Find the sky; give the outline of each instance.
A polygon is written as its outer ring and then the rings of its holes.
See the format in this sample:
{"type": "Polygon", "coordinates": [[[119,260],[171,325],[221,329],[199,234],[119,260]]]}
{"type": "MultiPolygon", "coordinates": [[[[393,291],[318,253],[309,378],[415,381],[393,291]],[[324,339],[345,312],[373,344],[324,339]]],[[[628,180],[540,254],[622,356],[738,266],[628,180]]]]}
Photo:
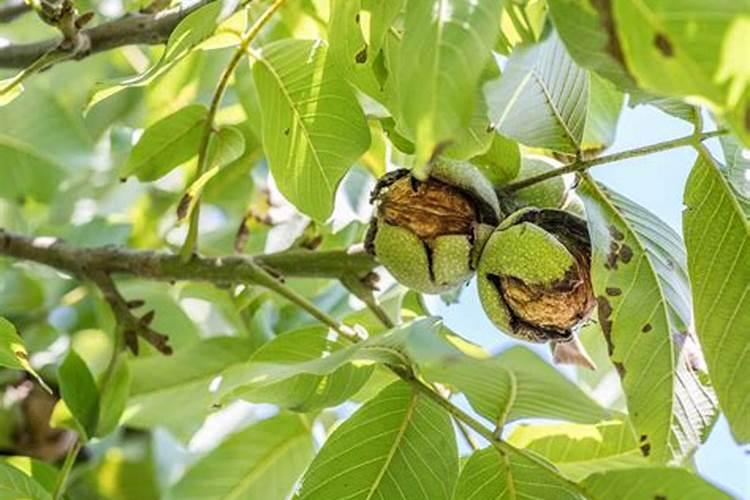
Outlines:
{"type": "MultiPolygon", "coordinates": [[[[591,172],[595,178],[649,209],[664,220],[681,234],[682,227],[683,189],[696,155],[690,148],[684,147],[651,155],[595,167],[591,172]]],[[[750,446],[740,446],[733,440],[726,421],[722,415],[706,443],[696,452],[695,463],[699,473],[710,481],[738,498],[750,500],[750,446]]],[[[640,106],[634,109],[625,107],[618,125],[616,141],[606,153],[611,153],[680,137],[689,134],[692,129],[691,125],[649,106],[640,106]]],[[[473,282],[462,294],[460,304],[448,307],[439,307],[448,327],[466,337],[485,346],[495,352],[515,343],[492,326],[482,311],[473,282]]],[[[705,143],[717,157],[721,158],[718,140],[714,139],[705,143]]],[[[549,359],[548,350],[536,348],[537,352],[549,359]]]]}

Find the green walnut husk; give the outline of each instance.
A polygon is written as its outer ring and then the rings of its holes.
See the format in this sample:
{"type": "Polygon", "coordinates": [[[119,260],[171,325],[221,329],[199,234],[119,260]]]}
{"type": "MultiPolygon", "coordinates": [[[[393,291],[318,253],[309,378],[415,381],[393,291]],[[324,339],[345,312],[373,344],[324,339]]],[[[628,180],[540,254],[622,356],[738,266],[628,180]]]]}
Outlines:
{"type": "Polygon", "coordinates": [[[478,265],[478,291],[483,308],[490,320],[503,332],[527,341],[566,343],[574,341],[574,334],[589,317],[595,305],[590,276],[591,247],[585,221],[563,210],[527,208],[517,211],[502,222],[485,243],[478,265]]]}
{"type": "MultiPolygon", "coordinates": [[[[566,200],[568,190],[562,176],[558,176],[522,189],[513,194],[513,200],[518,207],[557,208],[561,208],[566,200]]],[[[561,165],[553,160],[545,157],[528,156],[523,158],[520,171],[514,182],[545,173],[560,167],[561,165]]]]}
{"type": "Polygon", "coordinates": [[[444,293],[469,280],[473,275],[482,245],[499,219],[499,208],[497,198],[489,181],[471,164],[456,162],[443,162],[433,166],[428,179],[424,181],[416,180],[405,170],[390,173],[381,181],[373,194],[373,200],[377,203],[376,212],[371,224],[366,243],[368,249],[399,283],[414,290],[428,294],[444,293]]]}

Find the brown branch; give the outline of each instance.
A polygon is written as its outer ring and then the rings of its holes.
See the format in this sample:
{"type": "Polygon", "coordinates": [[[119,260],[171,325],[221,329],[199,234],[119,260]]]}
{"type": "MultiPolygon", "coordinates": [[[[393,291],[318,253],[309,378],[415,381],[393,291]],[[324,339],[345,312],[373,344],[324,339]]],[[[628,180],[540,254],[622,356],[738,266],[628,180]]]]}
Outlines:
{"type": "MultiPolygon", "coordinates": [[[[90,55],[129,45],[153,45],[165,43],[173,30],[187,15],[204,6],[218,0],[200,0],[187,8],[179,7],[154,13],[135,13],[129,14],[122,18],[80,31],[78,35],[87,40],[87,50],[79,51],[71,55],[71,59],[82,59],[90,55]]],[[[0,48],[0,68],[24,68],[60,45],[61,38],[57,37],[37,42],[25,44],[11,44],[0,48]]]]}
{"type": "Polygon", "coordinates": [[[24,14],[31,11],[31,7],[22,0],[9,0],[0,5],[0,23],[7,23],[12,21],[24,14]]]}
{"type": "Polygon", "coordinates": [[[370,255],[359,249],[322,251],[293,250],[251,257],[244,256],[207,257],[195,255],[187,262],[181,262],[179,255],[165,252],[142,251],[113,246],[91,247],[76,247],[54,238],[39,237],[35,238],[0,230],[0,255],[44,264],[82,279],[91,279],[92,272],[101,272],[111,275],[123,275],[159,281],[201,281],[224,285],[235,283],[252,283],[256,281],[260,272],[269,271],[275,275],[287,277],[340,279],[346,276],[365,276],[377,265],[370,255]]]}
{"type": "Polygon", "coordinates": [[[139,318],[132,311],[145,304],[141,300],[127,301],[120,293],[111,277],[106,273],[89,271],[89,277],[99,288],[110,307],[121,330],[127,347],[136,355],[139,351],[137,338],[140,337],[153,346],[160,352],[166,355],[172,354],[172,349],[168,344],[169,337],[153,330],[150,326],[155,314],[152,309],[139,318]]]}
{"type": "Polygon", "coordinates": [[[55,238],[41,237],[34,238],[0,230],[0,256],[35,262],[67,273],[83,281],[90,281],[98,287],[111,308],[128,346],[135,354],[138,350],[137,337],[142,338],[163,353],[168,354],[172,351],[167,343],[168,338],[149,327],[154,315],[152,310],[139,317],[132,312],[143,305],[142,301],[128,301],[121,295],[112,279],[113,274],[163,281],[202,281],[222,285],[251,282],[275,290],[277,278],[290,277],[331,278],[346,281],[367,278],[376,264],[370,255],[361,250],[314,251],[296,250],[252,257],[245,256],[205,257],[194,255],[188,262],[183,262],[178,255],[162,252],[132,250],[115,246],[93,247],[75,247],[55,238]]]}

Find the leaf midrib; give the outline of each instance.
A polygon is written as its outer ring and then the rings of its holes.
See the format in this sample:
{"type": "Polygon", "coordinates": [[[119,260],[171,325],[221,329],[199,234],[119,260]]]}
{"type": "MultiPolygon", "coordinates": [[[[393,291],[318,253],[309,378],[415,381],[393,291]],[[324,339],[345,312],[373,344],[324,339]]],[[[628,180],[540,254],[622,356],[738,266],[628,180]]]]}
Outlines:
{"type": "Polygon", "coordinates": [[[306,432],[304,427],[300,427],[301,432],[290,437],[289,440],[279,447],[275,447],[268,453],[263,456],[250,471],[247,475],[240,480],[222,499],[225,500],[233,500],[238,499],[255,480],[270,467],[293,446],[306,437],[306,432]]]}
{"type": "MultiPolygon", "coordinates": [[[[325,183],[326,188],[329,193],[333,193],[333,189],[322,165],[317,151],[314,147],[308,131],[294,101],[284,85],[280,75],[265,57],[259,54],[256,59],[259,62],[267,69],[277,83],[279,88],[287,102],[297,124],[302,131],[308,148],[312,154],[314,160],[314,164],[319,171],[325,183]]],[[[312,50],[317,50],[314,46],[312,50]]]]}
{"type": "Polygon", "coordinates": [[[418,395],[416,391],[412,391],[403,420],[400,426],[397,434],[386,457],[386,459],[382,467],[374,481],[369,491],[365,500],[371,500],[382,480],[392,461],[396,451],[399,447],[407,428],[411,421],[418,399],[418,395]]]}

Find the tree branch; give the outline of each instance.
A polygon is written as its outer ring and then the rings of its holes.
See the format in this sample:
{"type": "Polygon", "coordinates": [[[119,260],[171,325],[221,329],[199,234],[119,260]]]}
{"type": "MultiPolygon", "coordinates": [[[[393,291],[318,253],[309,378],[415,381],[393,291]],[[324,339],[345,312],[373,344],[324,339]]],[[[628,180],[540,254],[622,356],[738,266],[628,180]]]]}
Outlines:
{"type": "MultiPolygon", "coordinates": [[[[187,15],[204,6],[218,0],[199,0],[188,7],[177,7],[152,14],[136,13],[129,14],[122,18],[80,31],[79,35],[88,39],[88,50],[72,54],[72,59],[82,59],[90,55],[124,46],[140,44],[153,45],[165,43],[173,30],[187,15]]],[[[0,68],[24,68],[60,45],[61,39],[57,37],[37,42],[25,44],[13,44],[0,48],[0,68]]]]}
{"type": "Polygon", "coordinates": [[[111,275],[124,275],[160,281],[201,281],[224,285],[235,283],[254,283],[262,271],[267,270],[272,274],[287,277],[340,279],[346,276],[366,276],[376,265],[375,260],[361,249],[321,251],[293,250],[251,257],[245,256],[208,257],[194,255],[188,262],[181,262],[179,255],[163,252],[132,250],[114,246],[92,247],[75,247],[55,238],[43,237],[35,238],[0,230],[0,255],[44,264],[82,279],[94,281],[92,273],[102,272],[111,275]]]}
{"type": "Polygon", "coordinates": [[[44,237],[33,238],[0,230],[0,255],[39,263],[70,274],[83,281],[90,281],[99,288],[112,311],[127,345],[134,354],[138,352],[138,338],[143,339],[164,354],[172,353],[167,336],[153,330],[150,325],[155,313],[149,311],[138,318],[132,311],[143,305],[142,301],[128,301],[121,295],[112,279],[112,275],[123,275],[163,281],[175,281],[184,280],[209,282],[220,285],[239,283],[252,283],[276,292],[308,311],[319,321],[335,321],[327,315],[320,316],[314,306],[282,284],[283,277],[308,277],[337,279],[347,282],[369,276],[376,264],[370,255],[361,250],[320,252],[295,250],[254,257],[241,256],[213,257],[192,256],[186,263],[177,255],[163,252],[138,251],[112,246],[83,248],[72,246],[54,238],[44,237]]]}
{"type": "Polygon", "coordinates": [[[0,6],[0,23],[6,23],[10,22],[24,14],[31,11],[31,7],[22,0],[8,0],[0,6]]]}
{"type": "Polygon", "coordinates": [[[683,137],[616,153],[587,160],[578,160],[563,166],[519,181],[510,183],[499,188],[500,192],[509,193],[514,192],[549,179],[569,173],[584,171],[596,166],[632,158],[643,156],[684,146],[688,146],[711,138],[727,134],[727,130],[718,130],[709,132],[693,134],[683,137]]]}

